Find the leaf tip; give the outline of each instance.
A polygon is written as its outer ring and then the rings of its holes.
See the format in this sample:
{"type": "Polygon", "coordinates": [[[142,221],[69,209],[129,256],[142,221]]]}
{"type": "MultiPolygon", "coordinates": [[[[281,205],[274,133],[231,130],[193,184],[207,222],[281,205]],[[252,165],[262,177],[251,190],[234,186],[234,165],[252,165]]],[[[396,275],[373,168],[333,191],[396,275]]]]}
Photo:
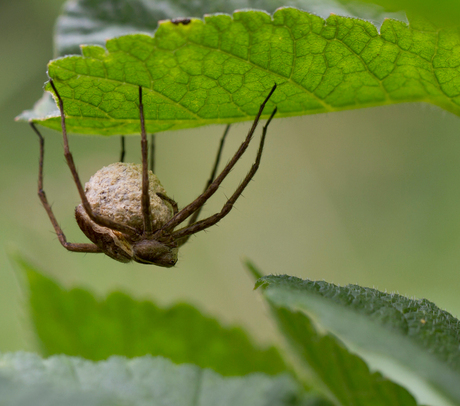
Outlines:
{"type": "Polygon", "coordinates": [[[256,280],[262,278],[263,275],[261,273],[249,259],[243,259],[243,261],[245,265],[251,274],[256,280]]]}

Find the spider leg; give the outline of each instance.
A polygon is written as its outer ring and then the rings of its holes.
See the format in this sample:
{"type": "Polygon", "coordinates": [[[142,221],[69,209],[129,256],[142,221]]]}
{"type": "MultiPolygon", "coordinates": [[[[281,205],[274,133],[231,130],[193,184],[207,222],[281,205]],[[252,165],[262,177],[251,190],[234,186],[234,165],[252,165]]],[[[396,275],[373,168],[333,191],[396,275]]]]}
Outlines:
{"type": "Polygon", "coordinates": [[[125,137],[123,136],[121,136],[121,149],[120,158],[119,162],[123,163],[124,162],[125,154],[125,137]]]}
{"type": "MultiPolygon", "coordinates": [[[[211,175],[205,187],[203,192],[207,190],[214,180],[216,175],[222,152],[225,140],[230,128],[230,124],[225,127],[224,133],[221,139],[217,154],[214,165],[212,170],[211,175]]],[[[193,214],[190,218],[188,224],[190,226],[196,222],[203,206],[200,206],[193,214]]],[[[185,244],[190,236],[188,236],[179,242],[180,246],[181,245],[185,244]]]]}
{"type": "Polygon", "coordinates": [[[141,200],[144,228],[144,234],[152,234],[152,225],[150,217],[150,204],[149,189],[148,166],[148,144],[145,126],[143,106],[142,99],[142,88],[143,87],[139,86],[139,111],[140,115],[141,137],[142,165],[142,196],[141,200]]]}
{"type": "Polygon", "coordinates": [[[251,128],[248,133],[246,138],[237,151],[222,171],[203,193],[191,203],[185,207],[162,227],[159,231],[160,234],[166,234],[172,230],[176,226],[182,222],[190,216],[204,204],[216,191],[225,178],[246,150],[251,140],[258,123],[261,115],[266,104],[276,88],[276,84],[275,84],[266,98],[263,103],[262,103],[251,128]]]}
{"type": "Polygon", "coordinates": [[[128,235],[138,235],[138,231],[134,228],[129,226],[117,223],[109,219],[94,213],[88,200],[78,174],[71,152],[70,153],[66,127],[63,101],[56,88],[52,79],[50,79],[50,83],[58,99],[61,118],[61,124],[63,136],[64,152],[65,157],[70,170],[79,193],[82,204],[86,212],[92,221],[101,226],[109,228],[113,230],[119,231],[128,235]]]}
{"type": "Polygon", "coordinates": [[[51,206],[48,201],[45,193],[43,189],[43,177],[44,155],[44,139],[32,121],[30,124],[32,128],[39,137],[40,147],[39,169],[38,184],[38,195],[47,213],[55,231],[62,246],[70,251],[92,253],[99,253],[103,252],[94,244],[84,243],[72,243],[68,242],[52,211],[51,206]]]}
{"type": "MultiPolygon", "coordinates": [[[[224,133],[221,139],[217,154],[215,161],[214,166],[212,170],[211,175],[203,191],[204,192],[207,190],[214,180],[216,176],[217,171],[221,156],[225,140],[230,128],[230,124],[225,127],[224,133]]],[[[188,224],[190,225],[196,222],[203,206],[200,206],[193,214],[190,218],[190,219],[188,224]]]]}
{"type": "MultiPolygon", "coordinates": [[[[149,168],[154,174],[154,165],[155,145],[155,134],[151,134],[150,137],[150,153],[149,168]]],[[[126,153],[125,146],[125,136],[121,136],[121,147],[120,158],[119,162],[124,162],[125,154],[126,153]]]]}
{"type": "Polygon", "coordinates": [[[155,173],[154,171],[155,153],[155,134],[151,134],[150,137],[150,156],[149,169],[153,172],[151,173],[155,173]]]}
{"type": "Polygon", "coordinates": [[[178,207],[177,202],[176,202],[171,198],[161,193],[156,193],[158,197],[167,202],[170,203],[173,209],[173,215],[177,214],[178,210],[178,207]]]}
{"type": "Polygon", "coordinates": [[[179,240],[179,246],[183,245],[187,238],[189,236],[212,226],[218,222],[230,212],[234,204],[251,180],[257,171],[260,164],[263,148],[268,126],[276,113],[277,109],[275,108],[264,127],[256,159],[249,172],[233,194],[227,201],[220,212],[210,217],[176,231],[171,236],[173,240],[179,240]]]}

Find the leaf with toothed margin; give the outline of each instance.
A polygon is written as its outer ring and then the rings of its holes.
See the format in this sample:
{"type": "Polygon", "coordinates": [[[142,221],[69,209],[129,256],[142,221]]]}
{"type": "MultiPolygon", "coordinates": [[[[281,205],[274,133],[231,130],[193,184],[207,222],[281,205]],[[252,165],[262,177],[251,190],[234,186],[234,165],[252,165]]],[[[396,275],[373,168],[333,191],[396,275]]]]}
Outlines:
{"type": "MultiPolygon", "coordinates": [[[[371,354],[375,354],[388,363],[393,360],[394,365],[404,369],[405,374],[397,373],[398,382],[411,389],[414,394],[421,392],[437,401],[431,404],[460,405],[460,352],[459,348],[460,322],[451,315],[426,300],[416,300],[355,285],[341,287],[322,281],[303,280],[286,275],[275,276],[269,275],[258,279],[256,286],[262,288],[263,294],[270,304],[281,327],[303,365],[314,370],[317,375],[343,404],[357,405],[398,404],[394,403],[383,403],[386,396],[378,396],[376,400],[369,401],[377,393],[401,399],[407,396],[392,384],[369,374],[369,369],[358,356],[350,353],[340,340],[352,346],[353,350],[366,359],[371,354]]],[[[400,405],[412,404],[407,397],[400,405]]],[[[399,371],[391,368],[391,372],[399,371]]]]}
{"type": "Polygon", "coordinates": [[[83,357],[92,360],[103,360],[112,355],[120,355],[132,358],[148,354],[166,357],[177,363],[191,363],[203,368],[210,368],[225,376],[242,375],[254,372],[261,372],[272,375],[284,372],[287,368],[276,347],[261,348],[239,327],[224,327],[216,320],[203,314],[193,306],[186,304],[177,304],[168,308],[160,308],[154,302],[136,300],[121,292],[113,292],[103,299],[96,298],[90,291],[80,288],[66,290],[20,257],[16,257],[15,261],[20,270],[20,276],[25,275],[29,293],[29,309],[42,354],[46,356],[61,354],[83,357]]]}
{"type": "Polygon", "coordinates": [[[190,405],[211,406],[219,405],[224,406],[302,406],[329,405],[318,398],[305,393],[289,375],[268,376],[260,373],[247,375],[242,377],[224,377],[209,369],[202,369],[193,365],[176,365],[164,358],[147,356],[133,359],[127,359],[123,357],[112,357],[105,361],[94,362],[75,357],[58,356],[42,359],[35,354],[19,353],[0,354],[0,382],[1,404],[11,406],[61,405],[72,406],[106,406],[110,405],[163,406],[186,406],[190,405]]]}
{"type": "MultiPolygon", "coordinates": [[[[153,36],[146,34],[132,34],[108,40],[105,48],[93,45],[82,47],[82,56],[67,56],[50,62],[49,71],[63,99],[69,132],[107,135],[140,133],[137,86],[143,86],[147,132],[154,132],[194,127],[203,125],[253,120],[261,103],[275,82],[279,86],[267,105],[264,116],[268,116],[276,104],[278,108],[277,118],[413,101],[429,102],[460,115],[460,70],[452,62],[460,45],[460,35],[457,29],[440,30],[426,21],[414,19],[409,25],[395,20],[386,20],[379,31],[371,23],[358,19],[331,16],[326,20],[295,8],[280,8],[272,16],[262,11],[239,11],[230,16],[222,14],[205,16],[204,20],[193,19],[187,24],[175,24],[169,21],[162,22],[153,36]]],[[[45,117],[33,121],[60,130],[59,117],[45,117]]]]}
{"type": "MultiPolygon", "coordinates": [[[[235,10],[252,9],[264,10],[271,14],[279,7],[290,6],[327,18],[331,13],[345,16],[356,17],[373,21],[382,21],[386,18],[394,18],[394,13],[383,13],[381,7],[375,6],[356,7],[355,4],[344,0],[340,3],[334,0],[212,0],[196,0],[192,1],[172,0],[160,2],[152,0],[73,0],[65,3],[61,14],[57,20],[54,39],[56,57],[72,54],[80,54],[80,44],[104,45],[107,39],[140,32],[152,33],[156,30],[158,22],[162,20],[186,18],[200,18],[205,14],[221,13],[232,14],[235,10]]],[[[400,12],[399,17],[406,21],[400,12]]]]}

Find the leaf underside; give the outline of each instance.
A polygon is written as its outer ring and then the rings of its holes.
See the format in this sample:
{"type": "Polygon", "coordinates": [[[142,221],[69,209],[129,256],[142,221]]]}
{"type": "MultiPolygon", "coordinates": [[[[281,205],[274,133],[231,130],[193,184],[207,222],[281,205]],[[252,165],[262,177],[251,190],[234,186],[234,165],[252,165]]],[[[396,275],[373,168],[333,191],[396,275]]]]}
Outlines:
{"type": "Polygon", "coordinates": [[[94,362],[74,357],[62,356],[54,356],[44,360],[35,354],[16,353],[14,354],[0,354],[0,381],[1,403],[6,405],[29,406],[43,405],[90,406],[96,405],[177,406],[199,405],[204,406],[254,406],[261,405],[285,406],[306,405],[302,400],[303,394],[294,380],[286,374],[273,377],[262,374],[253,374],[242,377],[223,377],[211,370],[202,369],[193,365],[176,365],[164,358],[147,356],[130,360],[122,357],[112,357],[106,361],[94,362]]]}
{"type": "MultiPolygon", "coordinates": [[[[147,132],[156,132],[214,124],[253,120],[261,103],[276,82],[278,87],[266,107],[264,117],[268,116],[274,107],[278,107],[277,117],[284,117],[406,102],[422,101],[437,105],[455,114],[460,114],[460,37],[458,29],[438,29],[425,21],[414,19],[410,25],[394,20],[386,20],[378,33],[375,26],[363,20],[332,15],[326,20],[295,8],[280,8],[271,16],[263,11],[237,11],[232,16],[221,14],[205,16],[203,20],[193,19],[187,24],[175,24],[170,21],[161,21],[155,34],[133,34],[107,40],[106,48],[94,45],[82,46],[82,56],[68,56],[49,62],[49,73],[63,99],[69,131],[85,134],[115,135],[120,134],[139,134],[138,85],[143,87],[147,132]]],[[[49,114],[29,112],[22,116],[54,129],[61,130],[55,107],[49,114]]]]}

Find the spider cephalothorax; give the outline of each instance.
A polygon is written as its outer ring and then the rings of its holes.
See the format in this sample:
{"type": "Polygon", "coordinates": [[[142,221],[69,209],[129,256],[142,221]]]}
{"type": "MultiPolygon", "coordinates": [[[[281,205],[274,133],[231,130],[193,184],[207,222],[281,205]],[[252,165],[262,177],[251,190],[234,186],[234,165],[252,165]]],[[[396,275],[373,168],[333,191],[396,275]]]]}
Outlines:
{"type": "Polygon", "coordinates": [[[176,202],[167,196],[157,177],[148,168],[148,149],[144,118],[141,87],[139,87],[139,108],[141,132],[142,165],[122,163],[116,163],[103,168],[94,175],[83,189],[68,144],[63,102],[52,80],[49,81],[59,102],[65,157],[77,187],[81,200],[75,211],[77,222],[84,233],[94,243],[69,243],[57,222],[43,189],[43,174],[44,140],[33,123],[30,124],[40,138],[40,154],[38,194],[62,245],[70,251],[94,253],[103,253],[120,262],[129,262],[133,260],[140,263],[169,267],[176,265],[179,247],[185,243],[191,235],[210,227],[215,224],[228,214],[236,201],[257,171],[260,162],[268,124],[276,112],[275,108],[264,127],[256,159],[248,174],[225,204],[220,212],[197,222],[202,207],[213,194],[246,150],[250,142],[266,103],[276,88],[276,84],[272,89],[262,104],[250,130],[244,141],[220,174],[216,175],[224,140],[229,128],[224,132],[211,176],[203,192],[192,202],[179,211],[176,202]],[[175,230],[180,224],[189,219],[186,226],[175,230]]]}

